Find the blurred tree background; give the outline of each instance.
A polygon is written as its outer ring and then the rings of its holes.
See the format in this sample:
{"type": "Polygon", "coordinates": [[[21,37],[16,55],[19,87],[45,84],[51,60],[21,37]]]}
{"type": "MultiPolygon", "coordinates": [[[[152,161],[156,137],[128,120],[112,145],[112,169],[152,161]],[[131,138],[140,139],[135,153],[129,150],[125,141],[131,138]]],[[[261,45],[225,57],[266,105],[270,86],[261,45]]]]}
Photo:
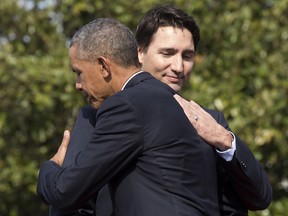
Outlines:
{"type": "Polygon", "coordinates": [[[201,29],[201,40],[192,76],[190,82],[182,93],[187,99],[193,99],[207,107],[223,111],[233,131],[247,143],[267,172],[273,186],[274,194],[273,202],[267,210],[248,213],[255,216],[281,216],[288,212],[288,64],[288,0],[229,0],[225,1],[215,0],[177,0],[173,1],[149,0],[117,0],[113,1],[101,0],[1,0],[0,9],[0,101],[0,215],[7,216],[48,215],[48,207],[44,205],[36,195],[35,191],[39,166],[45,160],[50,158],[55,152],[62,138],[62,134],[65,128],[72,128],[79,108],[85,104],[81,96],[74,88],[74,77],[69,68],[68,50],[69,40],[76,30],[91,20],[98,17],[112,17],[118,19],[135,31],[137,24],[144,13],[153,6],[161,3],[172,3],[194,16],[201,29]]]}

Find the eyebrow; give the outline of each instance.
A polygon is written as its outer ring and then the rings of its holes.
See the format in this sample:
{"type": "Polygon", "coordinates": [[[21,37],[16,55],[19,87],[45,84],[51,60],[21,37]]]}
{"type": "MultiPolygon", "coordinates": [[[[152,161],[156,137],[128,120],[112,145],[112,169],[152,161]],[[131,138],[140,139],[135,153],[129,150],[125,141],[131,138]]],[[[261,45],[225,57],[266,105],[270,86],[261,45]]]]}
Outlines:
{"type": "MultiPolygon", "coordinates": [[[[165,48],[166,47],[162,48],[159,48],[159,51],[167,51],[172,52],[179,51],[177,49],[173,48],[167,48],[169,47],[165,48]]],[[[195,53],[195,50],[190,49],[192,50],[188,49],[186,50],[184,50],[184,52],[195,53]]]]}
{"type": "Polygon", "coordinates": [[[74,67],[71,65],[70,64],[70,68],[73,73],[81,72],[80,71],[78,68],[74,67]]]}
{"type": "MultiPolygon", "coordinates": [[[[160,48],[159,51],[160,53],[163,52],[175,53],[179,51],[178,50],[174,48],[160,48]]],[[[188,54],[192,54],[194,57],[196,54],[195,50],[191,50],[187,49],[188,50],[184,50],[183,54],[186,54],[184,53],[188,54]]]]}
{"type": "Polygon", "coordinates": [[[177,51],[177,49],[171,48],[160,48],[159,51],[166,51],[173,52],[177,51]]]}

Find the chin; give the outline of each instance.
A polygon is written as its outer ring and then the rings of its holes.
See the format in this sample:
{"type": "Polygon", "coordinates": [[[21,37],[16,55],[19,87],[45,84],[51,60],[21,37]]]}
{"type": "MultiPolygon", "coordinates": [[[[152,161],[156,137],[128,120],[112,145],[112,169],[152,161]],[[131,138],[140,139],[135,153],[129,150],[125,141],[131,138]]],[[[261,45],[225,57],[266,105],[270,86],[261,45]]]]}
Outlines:
{"type": "Polygon", "coordinates": [[[93,108],[98,109],[100,107],[100,103],[97,101],[96,100],[92,101],[90,99],[90,104],[93,108]]]}
{"type": "Polygon", "coordinates": [[[98,104],[99,105],[91,104],[92,107],[96,109],[97,109],[101,106],[98,104]]]}
{"type": "Polygon", "coordinates": [[[168,85],[175,91],[178,92],[181,90],[181,86],[177,84],[172,83],[168,85]]]}

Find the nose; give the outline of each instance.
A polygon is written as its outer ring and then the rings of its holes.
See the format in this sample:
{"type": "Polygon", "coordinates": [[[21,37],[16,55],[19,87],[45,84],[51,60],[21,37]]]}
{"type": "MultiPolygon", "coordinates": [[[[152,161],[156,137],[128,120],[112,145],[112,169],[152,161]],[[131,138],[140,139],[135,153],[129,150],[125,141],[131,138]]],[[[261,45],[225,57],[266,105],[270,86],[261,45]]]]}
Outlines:
{"type": "Polygon", "coordinates": [[[76,90],[80,91],[83,90],[82,87],[81,80],[79,76],[77,76],[76,81],[76,82],[75,86],[76,90]]]}
{"type": "Polygon", "coordinates": [[[174,58],[172,60],[171,66],[171,70],[176,73],[182,73],[184,69],[183,59],[182,56],[174,56],[174,58]]]}

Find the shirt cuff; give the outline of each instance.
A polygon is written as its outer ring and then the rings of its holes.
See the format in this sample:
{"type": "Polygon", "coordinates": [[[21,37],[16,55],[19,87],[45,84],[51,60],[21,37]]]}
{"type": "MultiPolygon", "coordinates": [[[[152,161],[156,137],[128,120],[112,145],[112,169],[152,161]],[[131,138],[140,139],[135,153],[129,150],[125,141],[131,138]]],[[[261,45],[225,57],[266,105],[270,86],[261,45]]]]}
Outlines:
{"type": "Polygon", "coordinates": [[[227,161],[231,161],[234,155],[234,153],[236,149],[236,138],[234,134],[230,131],[229,130],[230,134],[233,136],[232,145],[231,143],[231,148],[227,150],[223,151],[220,151],[216,149],[216,151],[223,159],[227,161]]]}

